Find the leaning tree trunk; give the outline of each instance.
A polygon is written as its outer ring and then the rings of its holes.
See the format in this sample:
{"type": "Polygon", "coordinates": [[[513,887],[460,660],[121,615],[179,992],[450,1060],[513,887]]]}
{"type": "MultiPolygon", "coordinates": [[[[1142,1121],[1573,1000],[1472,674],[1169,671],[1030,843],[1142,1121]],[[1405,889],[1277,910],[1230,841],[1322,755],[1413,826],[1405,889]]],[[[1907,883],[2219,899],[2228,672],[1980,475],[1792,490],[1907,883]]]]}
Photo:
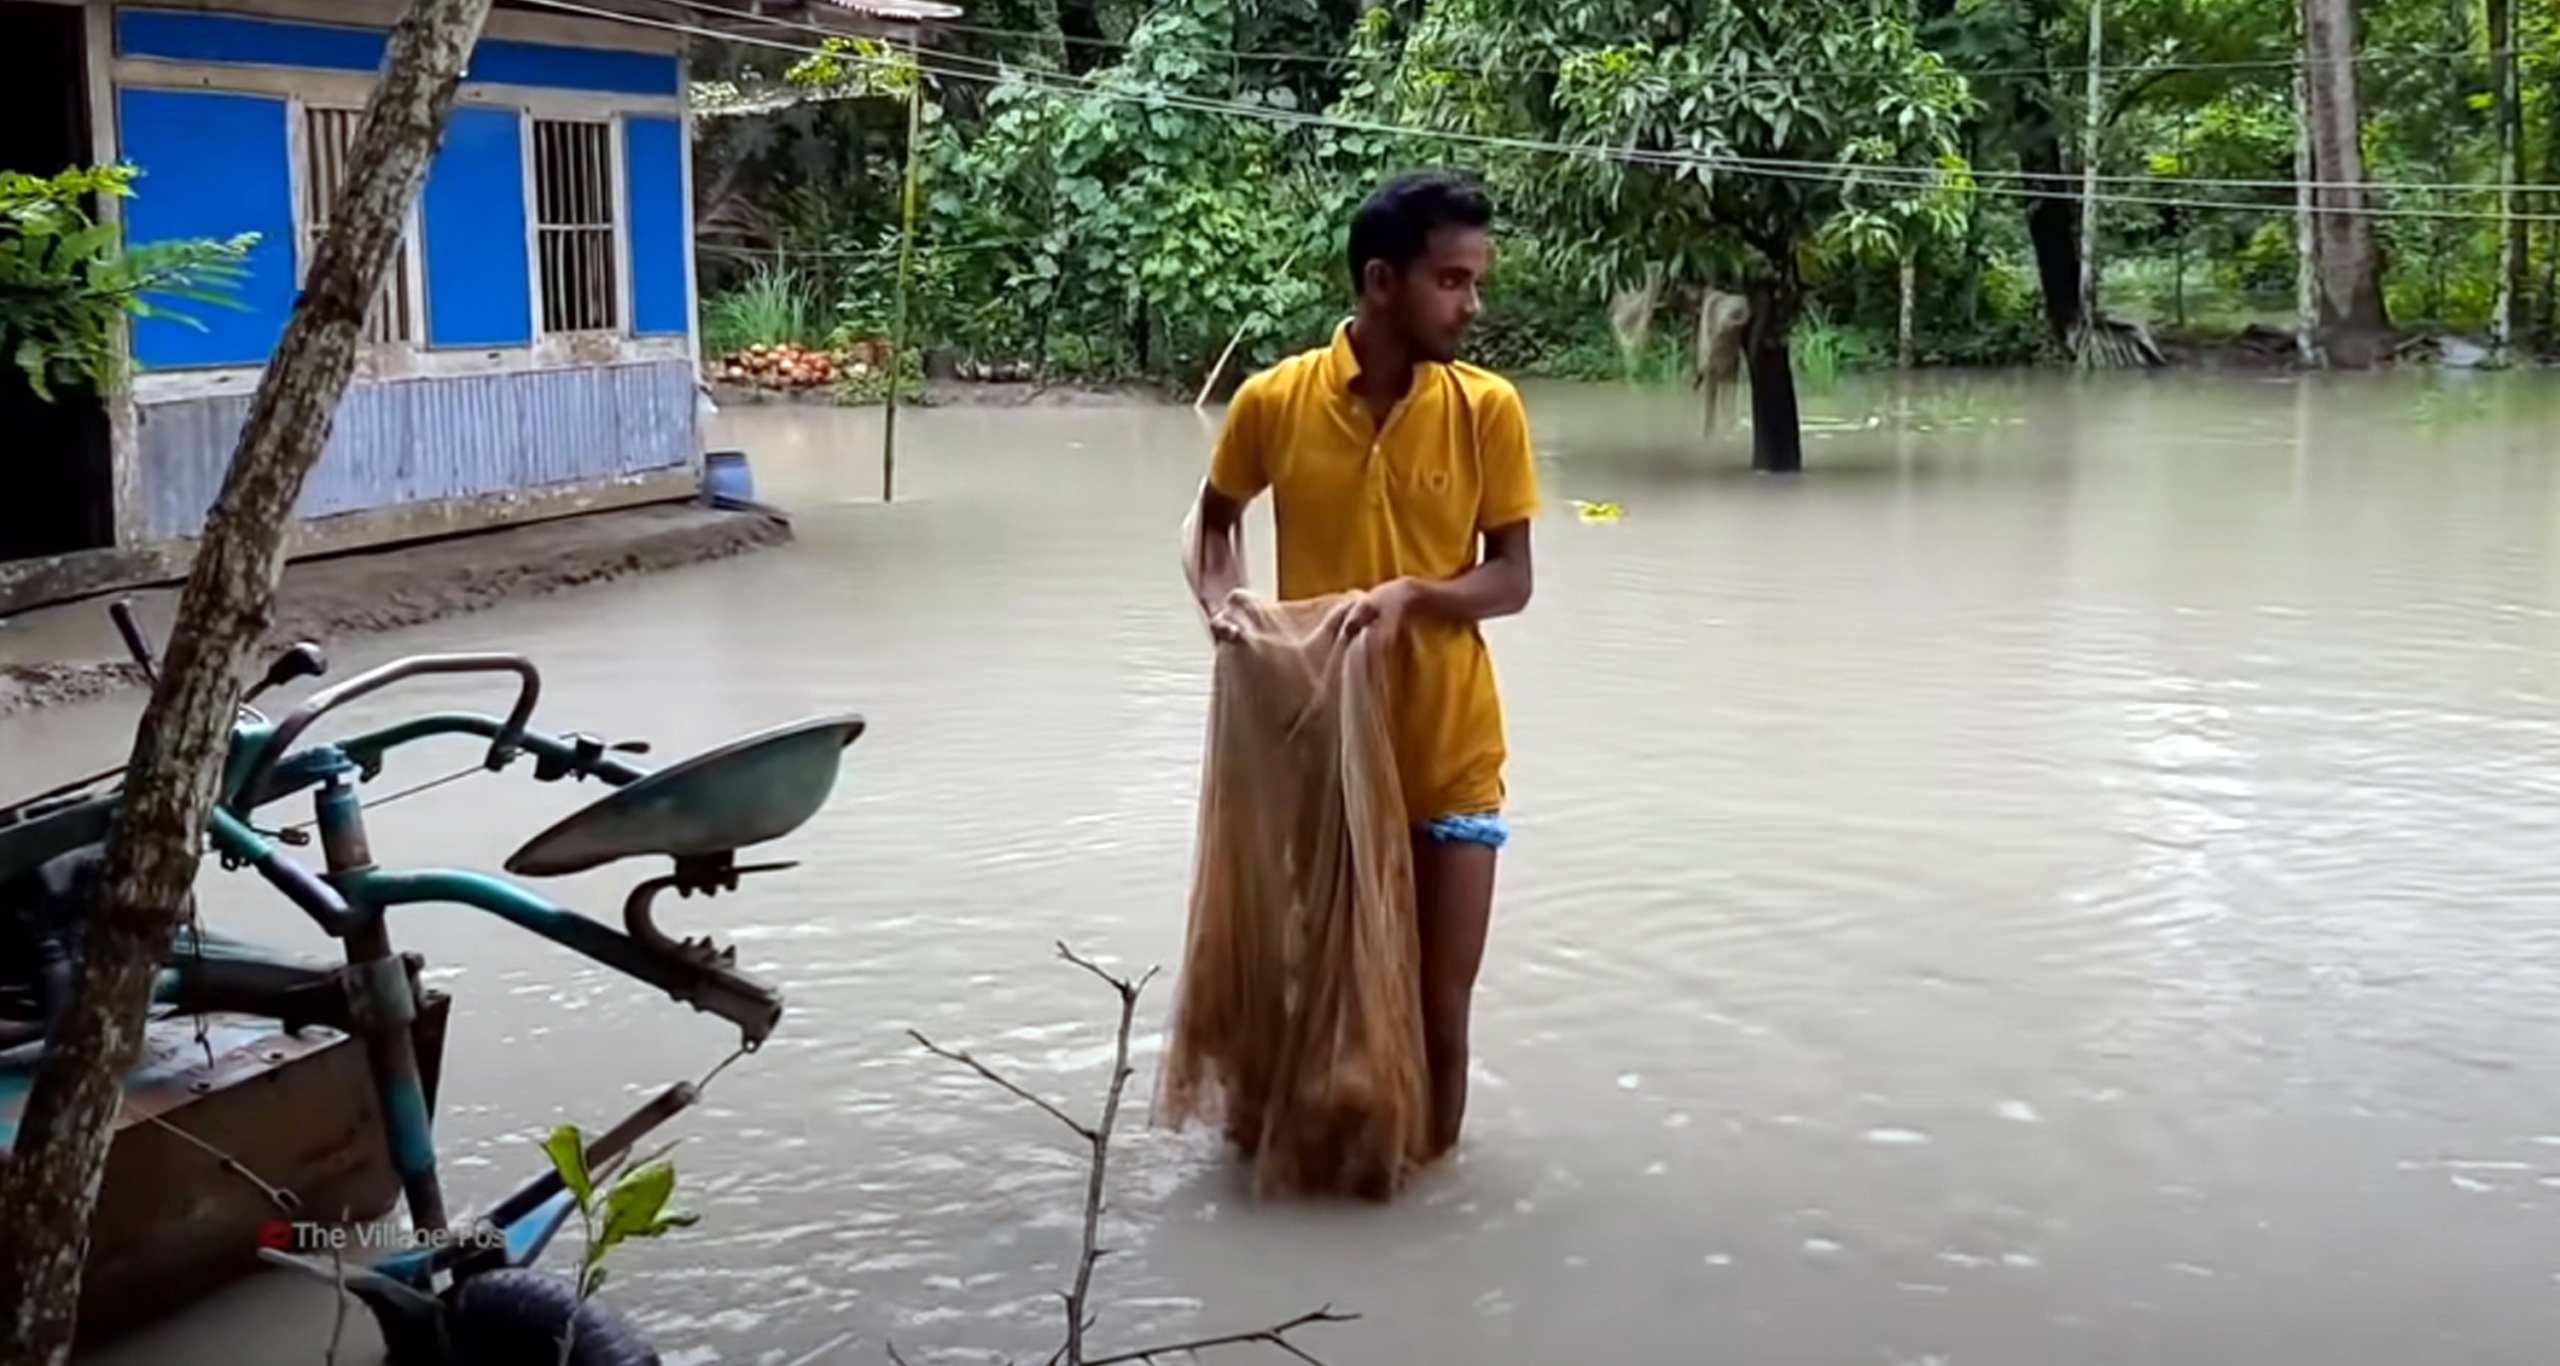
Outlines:
{"type": "Polygon", "coordinates": [[[2353,0],[2301,0],[2303,48],[2315,189],[2316,223],[2322,284],[2322,349],[2331,364],[2351,369],[2369,368],[2379,360],[2390,330],[2380,288],[2380,269],[2364,192],[2365,179],[2359,140],[2361,121],[2356,72],[2353,0]]]}
{"type": "Polygon", "coordinates": [[[1756,287],[1751,294],[1743,348],[1751,400],[1752,422],[1752,468],[1763,473],[1795,473],[1802,469],[1800,410],[1792,372],[1789,338],[1798,308],[1797,292],[1785,282],[1756,287]]]}
{"type": "Polygon", "coordinates": [[[352,169],[289,322],[265,369],[181,598],[156,686],[137,729],[98,903],[84,933],[82,981],[27,1099],[14,1152],[0,1174],[0,1296],[0,1366],[61,1366],[70,1359],[92,1214],[128,1069],[140,1050],[152,982],[198,868],[201,842],[250,656],[271,626],[289,519],[326,442],[352,368],[357,341],[418,192],[492,0],[415,0],[390,36],[384,63],[348,160],[352,169]]]}

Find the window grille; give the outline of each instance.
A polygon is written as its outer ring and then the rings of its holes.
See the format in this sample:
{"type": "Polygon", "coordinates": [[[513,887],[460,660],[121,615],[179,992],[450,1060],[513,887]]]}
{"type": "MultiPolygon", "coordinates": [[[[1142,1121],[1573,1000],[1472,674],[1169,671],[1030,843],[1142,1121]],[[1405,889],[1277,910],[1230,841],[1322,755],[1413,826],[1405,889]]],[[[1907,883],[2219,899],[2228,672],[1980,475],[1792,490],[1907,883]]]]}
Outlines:
{"type": "Polygon", "coordinates": [[[547,333],[610,332],[620,326],[615,175],[610,122],[537,119],[533,124],[536,213],[543,329],[547,333]]]}
{"type": "MultiPolygon", "coordinates": [[[[354,109],[310,107],[304,110],[304,157],[301,270],[306,277],[319,243],[331,227],[331,214],[349,175],[354,141],[362,112],[354,109]]],[[[407,344],[414,339],[414,306],[411,269],[414,237],[404,233],[390,270],[367,317],[362,335],[364,342],[376,344],[407,344]]]]}

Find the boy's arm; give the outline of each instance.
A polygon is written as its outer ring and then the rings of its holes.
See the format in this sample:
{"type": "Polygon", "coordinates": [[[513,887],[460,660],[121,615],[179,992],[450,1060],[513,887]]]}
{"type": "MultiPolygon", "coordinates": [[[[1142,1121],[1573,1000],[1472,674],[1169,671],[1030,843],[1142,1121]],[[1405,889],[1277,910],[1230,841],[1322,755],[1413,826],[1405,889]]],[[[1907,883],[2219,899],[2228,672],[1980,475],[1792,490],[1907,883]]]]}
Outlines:
{"type": "Polygon", "coordinates": [[[1454,623],[1472,623],[1515,614],[1526,608],[1534,590],[1530,526],[1539,506],[1534,457],[1523,407],[1516,391],[1504,384],[1490,394],[1478,435],[1482,485],[1479,518],[1482,552],[1478,565],[1446,581],[1398,580],[1370,596],[1386,599],[1354,617],[1355,625],[1377,618],[1416,617],[1454,623]]]}
{"type": "Polygon", "coordinates": [[[1265,453],[1265,407],[1259,383],[1248,379],[1232,401],[1211,457],[1210,467],[1190,516],[1185,538],[1186,571],[1192,591],[1217,636],[1229,635],[1219,617],[1229,598],[1245,586],[1241,528],[1244,509],[1269,483],[1265,453]]]}

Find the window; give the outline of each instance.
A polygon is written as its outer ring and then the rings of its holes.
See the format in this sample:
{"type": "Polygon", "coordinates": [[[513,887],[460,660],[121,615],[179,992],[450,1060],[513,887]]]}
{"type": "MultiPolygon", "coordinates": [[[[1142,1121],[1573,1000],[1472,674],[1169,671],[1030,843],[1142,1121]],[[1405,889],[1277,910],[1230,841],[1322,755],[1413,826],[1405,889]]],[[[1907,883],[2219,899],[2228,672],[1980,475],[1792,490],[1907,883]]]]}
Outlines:
{"type": "Polygon", "coordinates": [[[620,327],[619,260],[616,207],[618,202],[611,122],[535,119],[532,125],[542,328],[547,333],[611,332],[620,327]]]}
{"type": "MultiPolygon", "coordinates": [[[[347,179],[354,139],[362,115],[358,109],[306,107],[304,111],[304,156],[299,271],[306,279],[319,242],[329,229],[331,212],[347,179]]],[[[414,277],[415,234],[405,232],[379,296],[368,316],[362,337],[366,343],[400,345],[414,340],[414,277]]]]}

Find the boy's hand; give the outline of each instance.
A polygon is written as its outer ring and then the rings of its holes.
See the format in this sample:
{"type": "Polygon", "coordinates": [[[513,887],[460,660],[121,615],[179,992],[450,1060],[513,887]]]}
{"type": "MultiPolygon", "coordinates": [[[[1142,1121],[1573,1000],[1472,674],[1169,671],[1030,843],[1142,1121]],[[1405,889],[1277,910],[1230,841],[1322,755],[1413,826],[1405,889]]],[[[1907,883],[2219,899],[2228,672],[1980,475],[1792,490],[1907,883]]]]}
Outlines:
{"type": "Polygon", "coordinates": [[[1422,590],[1420,582],[1409,578],[1398,578],[1364,594],[1348,608],[1345,623],[1346,634],[1356,636],[1364,631],[1374,629],[1390,639],[1398,632],[1422,590]]]}
{"type": "Polygon", "coordinates": [[[1208,626],[1213,643],[1230,644],[1241,640],[1243,636],[1240,608],[1246,597],[1246,590],[1239,588],[1228,591],[1220,601],[1203,600],[1202,605],[1208,619],[1208,626]]]}

